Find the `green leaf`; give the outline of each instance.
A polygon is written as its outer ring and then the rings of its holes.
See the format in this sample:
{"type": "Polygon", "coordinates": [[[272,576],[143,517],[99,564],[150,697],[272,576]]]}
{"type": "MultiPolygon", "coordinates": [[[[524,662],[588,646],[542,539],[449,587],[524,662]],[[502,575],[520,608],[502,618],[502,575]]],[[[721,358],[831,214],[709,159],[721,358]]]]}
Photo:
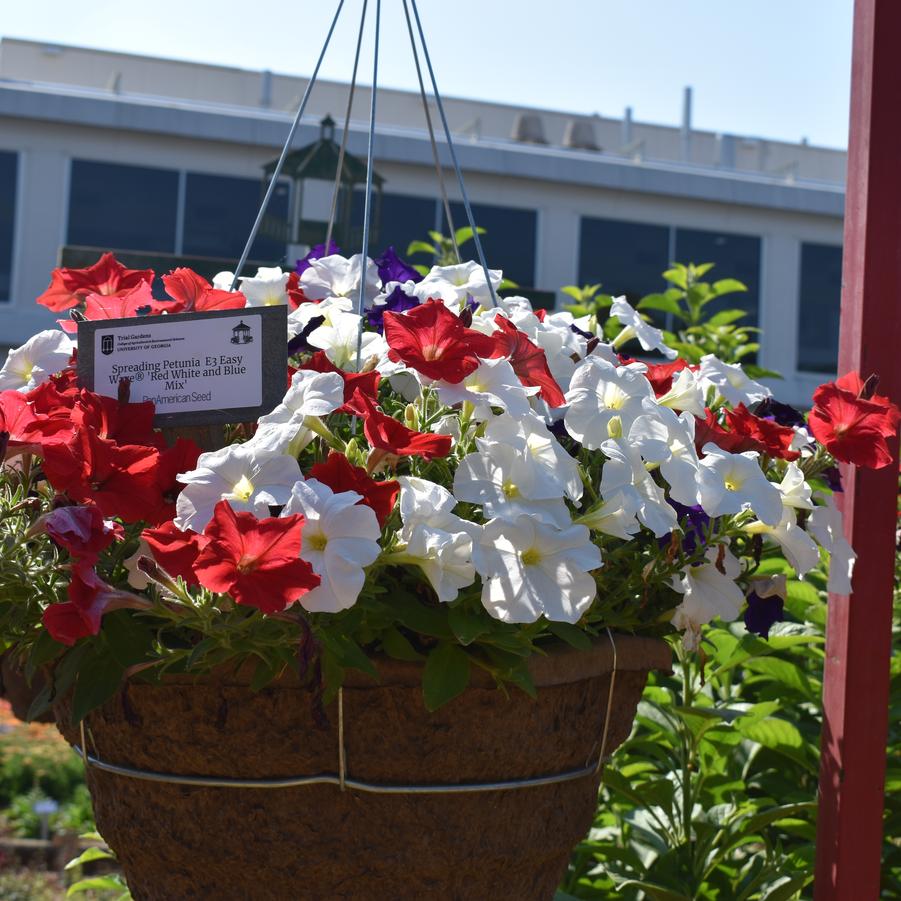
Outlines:
{"type": "Polygon", "coordinates": [[[102,859],[115,859],[115,856],[107,849],[100,847],[89,847],[77,857],[69,861],[63,869],[70,870],[89,862],[102,859]]]}
{"type": "Polygon", "coordinates": [[[450,639],[454,636],[447,620],[446,611],[427,606],[416,599],[406,594],[398,593],[396,597],[392,598],[392,611],[402,625],[414,632],[440,639],[450,639]]]}
{"type": "MultiPolygon", "coordinates": [[[[465,243],[473,238],[473,232],[471,226],[465,226],[456,230],[455,235],[455,240],[458,246],[465,243]]],[[[479,235],[487,233],[485,229],[478,226],[476,230],[479,235]]]]}
{"type": "Polygon", "coordinates": [[[468,685],[470,677],[470,660],[468,654],[455,642],[443,642],[430,652],[423,671],[423,695],[426,708],[431,713],[463,692],[468,685]]]}
{"type": "Polygon", "coordinates": [[[715,327],[726,326],[748,315],[745,310],[733,309],[731,310],[725,310],[715,314],[707,321],[707,325],[715,327]]]}
{"type": "Polygon", "coordinates": [[[795,895],[813,880],[813,873],[802,873],[791,877],[787,876],[774,885],[766,894],[762,896],[762,901],[790,901],[795,895]]]}
{"type": "Polygon", "coordinates": [[[100,706],[114,696],[121,685],[125,669],[109,652],[90,657],[79,670],[72,701],[72,722],[77,725],[92,710],[100,706]]]}
{"type": "Polygon", "coordinates": [[[69,887],[66,894],[66,898],[89,891],[114,891],[121,892],[124,887],[124,884],[119,876],[95,876],[78,881],[69,887]]]}
{"type": "Polygon", "coordinates": [[[437,249],[432,245],[421,240],[414,240],[408,246],[406,254],[408,256],[418,253],[427,253],[431,255],[437,255],[437,249]]]}
{"type": "Polygon", "coordinates": [[[677,300],[665,294],[651,294],[642,298],[637,305],[637,309],[642,310],[657,310],[670,313],[684,319],[684,313],[681,306],[677,300]]]}
{"type": "Polygon", "coordinates": [[[625,888],[632,888],[639,889],[644,892],[654,901],[693,901],[690,896],[677,892],[671,890],[661,885],[641,880],[629,880],[617,884],[616,889],[620,891],[625,888]]]}
{"type": "Polygon", "coordinates": [[[378,680],[379,676],[371,660],[355,641],[347,635],[329,630],[322,630],[317,634],[321,641],[334,655],[341,667],[358,669],[378,680]]]}
{"type": "Polygon", "coordinates": [[[717,281],[713,283],[712,288],[713,292],[717,297],[725,294],[739,292],[746,292],[748,289],[743,283],[735,279],[729,278],[725,278],[717,281]]]}
{"type": "Polygon", "coordinates": [[[150,628],[129,610],[119,610],[105,616],[103,622],[103,633],[111,656],[124,668],[140,662],[144,662],[153,644],[154,636],[150,628]]]}
{"type": "Polygon", "coordinates": [[[592,642],[590,636],[585,632],[574,625],[564,622],[549,622],[548,627],[550,632],[560,639],[574,648],[581,650],[590,650],[592,646],[592,642]]]}
{"type": "Polygon", "coordinates": [[[416,650],[407,638],[396,627],[391,627],[382,634],[382,647],[386,654],[394,659],[415,662],[425,660],[424,656],[416,650]]]}
{"type": "Polygon", "coordinates": [[[454,635],[460,643],[465,646],[470,644],[478,638],[490,631],[492,625],[486,621],[484,615],[479,615],[478,611],[470,610],[461,605],[448,608],[448,620],[454,635]]]}

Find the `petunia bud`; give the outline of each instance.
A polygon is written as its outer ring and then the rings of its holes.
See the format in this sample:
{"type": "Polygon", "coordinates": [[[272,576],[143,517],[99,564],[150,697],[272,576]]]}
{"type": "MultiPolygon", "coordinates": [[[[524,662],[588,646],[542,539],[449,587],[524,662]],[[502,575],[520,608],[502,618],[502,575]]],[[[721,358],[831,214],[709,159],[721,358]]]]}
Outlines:
{"type": "Polygon", "coordinates": [[[623,437],[623,424],[620,416],[613,416],[608,422],[608,436],[611,438],[619,438],[623,437]]]}
{"type": "Polygon", "coordinates": [[[167,590],[176,594],[180,592],[179,586],[152,558],[145,556],[140,556],[137,561],[136,565],[136,569],[144,575],[150,581],[167,590]]]}
{"type": "Polygon", "coordinates": [[[118,400],[119,404],[128,404],[130,400],[131,381],[131,377],[120,377],[118,384],[118,400]]]}
{"type": "Polygon", "coordinates": [[[416,406],[411,403],[406,405],[404,412],[404,420],[408,427],[415,429],[418,429],[418,412],[416,406]]]}

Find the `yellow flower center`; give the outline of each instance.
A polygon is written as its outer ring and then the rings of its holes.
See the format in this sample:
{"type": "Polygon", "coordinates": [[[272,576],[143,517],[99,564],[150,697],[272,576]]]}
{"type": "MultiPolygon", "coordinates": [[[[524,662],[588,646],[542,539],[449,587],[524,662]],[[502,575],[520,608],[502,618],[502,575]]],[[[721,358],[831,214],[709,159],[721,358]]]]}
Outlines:
{"type": "Polygon", "coordinates": [[[254,489],[253,484],[245,474],[234,487],[232,492],[234,497],[245,502],[252,496],[254,489]]]}
{"type": "Polygon", "coordinates": [[[520,492],[516,484],[508,480],[503,483],[502,490],[506,498],[511,499],[519,496],[520,492]]]}
{"type": "Polygon", "coordinates": [[[311,550],[322,551],[326,548],[328,542],[328,538],[323,532],[317,532],[307,537],[305,536],[304,540],[306,544],[311,550]]]}
{"type": "Polygon", "coordinates": [[[537,565],[541,560],[541,554],[536,548],[531,548],[522,554],[521,558],[524,565],[537,565]]]}

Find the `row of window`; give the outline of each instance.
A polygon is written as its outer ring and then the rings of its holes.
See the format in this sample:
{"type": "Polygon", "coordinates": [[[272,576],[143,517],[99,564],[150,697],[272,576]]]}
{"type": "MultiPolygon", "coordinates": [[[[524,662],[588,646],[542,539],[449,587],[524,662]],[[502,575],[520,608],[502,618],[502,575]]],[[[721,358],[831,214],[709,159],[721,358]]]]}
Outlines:
{"type": "MultiPolygon", "coordinates": [[[[256,179],[82,160],[72,161],[66,238],[69,245],[230,259],[239,257],[259,206],[262,184],[256,179]]],[[[748,293],[731,295],[717,302],[719,308],[740,307],[748,312],[747,324],[758,322],[761,258],[760,237],[608,219],[582,217],[577,277],[581,284],[601,282],[606,293],[626,295],[631,301],[666,288],[661,274],[672,261],[716,263],[715,276],[736,278],[748,285],[748,293]]],[[[801,249],[799,370],[825,372],[836,369],[841,271],[841,247],[804,242],[801,249]]],[[[536,284],[537,211],[479,204],[473,207],[475,221],[487,231],[482,240],[489,265],[503,269],[506,276],[525,288],[536,284]]],[[[385,192],[382,197],[378,249],[393,244],[402,255],[412,240],[424,238],[429,230],[447,231],[440,200],[385,192]]],[[[16,153],[0,152],[0,301],[9,300],[10,291],[18,161],[16,153]]],[[[260,233],[251,251],[251,259],[276,262],[284,257],[284,244],[276,237],[260,233]]],[[[289,187],[280,183],[273,194],[268,213],[274,220],[288,220],[289,187]]],[[[462,203],[450,204],[456,228],[467,222],[462,203]]],[[[357,195],[353,216],[362,216],[362,195],[357,195]]]]}

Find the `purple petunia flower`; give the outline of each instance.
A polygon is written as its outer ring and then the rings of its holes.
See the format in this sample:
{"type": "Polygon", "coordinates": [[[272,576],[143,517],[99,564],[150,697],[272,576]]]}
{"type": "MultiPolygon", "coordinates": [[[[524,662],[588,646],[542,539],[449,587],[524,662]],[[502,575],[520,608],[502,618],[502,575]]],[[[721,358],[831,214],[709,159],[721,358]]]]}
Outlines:
{"type": "Polygon", "coordinates": [[[315,352],[321,348],[310,345],[307,341],[308,336],[316,329],[323,324],[325,320],[325,316],[313,316],[301,332],[289,340],[288,345],[288,355],[291,356],[298,353],[307,352],[315,352]]]}
{"type": "Polygon", "coordinates": [[[748,631],[767,639],[771,628],[775,622],[783,621],[784,603],[783,598],[777,595],[761,597],[752,591],[747,597],[747,606],[744,616],[744,622],[748,631]]]}
{"type": "Polygon", "coordinates": [[[754,414],[759,417],[774,420],[779,425],[792,427],[805,425],[805,420],[802,414],[792,406],[776,401],[771,398],[765,398],[757,407],[754,414]]]}
{"type": "Polygon", "coordinates": [[[409,281],[418,282],[424,277],[415,269],[400,258],[397,254],[393,246],[389,246],[380,257],[374,260],[378,270],[378,274],[382,284],[386,284],[390,281],[405,282],[409,281]]]}
{"type": "Polygon", "coordinates": [[[837,465],[833,465],[822,472],[822,477],[827,483],[830,489],[834,492],[843,492],[843,487],[840,469],[837,465]]]}
{"type": "MultiPolygon", "coordinates": [[[[704,545],[711,518],[705,513],[700,505],[687,506],[679,503],[669,497],[668,502],[676,511],[680,527],[683,532],[682,546],[686,552],[693,553],[700,547],[704,545]]],[[[668,538],[662,538],[661,545],[668,543],[668,538]]]]}
{"type": "Polygon", "coordinates": [[[384,327],[383,317],[385,312],[404,312],[419,305],[419,300],[414,296],[406,295],[399,284],[385,299],[382,303],[375,304],[365,313],[369,325],[382,334],[384,327]]]}
{"type": "Polygon", "coordinates": [[[307,255],[303,258],[296,261],[295,272],[299,275],[310,267],[310,261],[341,252],[337,244],[332,239],[327,250],[324,243],[313,246],[307,255]]]}

